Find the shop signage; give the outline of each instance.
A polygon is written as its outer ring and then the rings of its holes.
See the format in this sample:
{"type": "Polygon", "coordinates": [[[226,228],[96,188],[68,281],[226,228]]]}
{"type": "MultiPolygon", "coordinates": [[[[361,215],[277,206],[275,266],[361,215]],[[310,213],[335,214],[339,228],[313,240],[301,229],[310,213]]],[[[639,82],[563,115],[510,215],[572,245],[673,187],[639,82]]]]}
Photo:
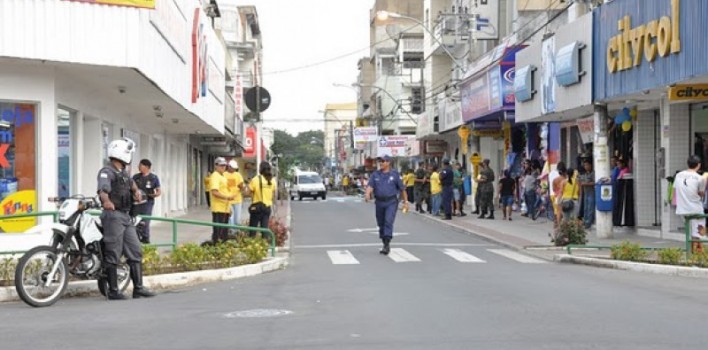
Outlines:
{"type": "Polygon", "coordinates": [[[697,84],[693,85],[678,85],[674,86],[669,89],[669,101],[683,101],[690,100],[694,101],[699,100],[708,100],[708,84],[697,84]]]}
{"type": "MultiPolygon", "coordinates": [[[[36,208],[36,190],[24,190],[22,191],[15,192],[2,199],[0,203],[0,207],[4,216],[11,215],[25,214],[34,212],[36,208]]],[[[36,217],[28,217],[26,218],[9,219],[0,221],[0,228],[3,232],[12,233],[22,233],[36,224],[36,217]]]]}
{"type": "Polygon", "coordinates": [[[155,7],[155,0],[67,0],[69,1],[91,3],[109,5],[121,6],[154,9],[155,7]]]}
{"type": "Polygon", "coordinates": [[[499,31],[495,29],[499,27],[499,1],[493,0],[482,0],[478,1],[473,1],[470,13],[475,13],[475,20],[471,23],[474,23],[474,38],[477,40],[495,40],[499,38],[499,31]]]}
{"type": "Polygon", "coordinates": [[[402,156],[412,156],[412,151],[413,151],[411,143],[415,141],[415,136],[411,135],[398,135],[394,136],[379,136],[378,142],[377,157],[388,155],[393,157],[402,156]]]}
{"type": "Polygon", "coordinates": [[[178,4],[172,0],[156,0],[155,11],[150,11],[150,22],[161,35],[165,41],[179,57],[183,63],[187,63],[187,58],[186,51],[189,46],[187,41],[189,37],[188,32],[188,25],[183,16],[178,4]]]}
{"type": "Polygon", "coordinates": [[[583,143],[593,143],[594,127],[594,117],[589,117],[587,118],[577,119],[577,126],[579,130],[581,138],[583,143]]]}
{"type": "Polygon", "coordinates": [[[555,77],[558,84],[562,86],[569,86],[579,83],[582,76],[586,74],[581,65],[580,54],[581,49],[585,48],[585,44],[578,41],[577,41],[562,47],[558,51],[555,58],[556,62],[556,70],[555,77]]]}
{"type": "Polygon", "coordinates": [[[234,107],[235,113],[239,121],[243,119],[243,86],[241,74],[237,73],[235,77],[234,94],[234,107]]]}
{"type": "Polygon", "coordinates": [[[201,8],[195,8],[194,13],[192,35],[192,103],[196,103],[199,98],[205,97],[207,92],[209,72],[209,64],[207,54],[207,43],[205,29],[205,24],[201,18],[201,8]]]}
{"type": "Polygon", "coordinates": [[[457,127],[463,124],[461,111],[460,110],[460,103],[452,100],[446,97],[443,97],[439,106],[439,126],[438,131],[444,131],[449,130],[457,127]]]}
{"type": "Polygon", "coordinates": [[[354,128],[353,134],[355,143],[376,141],[378,138],[378,128],[375,126],[371,127],[360,127],[354,128]]]}
{"type": "Polygon", "coordinates": [[[447,149],[447,145],[445,141],[437,140],[431,140],[425,142],[425,155],[441,155],[445,153],[447,149]]]}
{"type": "Polygon", "coordinates": [[[461,85],[460,89],[462,109],[462,115],[465,120],[470,120],[487,112],[490,110],[490,99],[487,79],[489,75],[485,73],[475,79],[461,85]]]}
{"type": "Polygon", "coordinates": [[[534,94],[537,92],[534,88],[533,82],[534,74],[536,67],[532,65],[527,65],[516,70],[514,80],[514,94],[517,101],[522,102],[528,101],[532,99],[534,94]]]}
{"type": "Polygon", "coordinates": [[[256,155],[256,140],[257,134],[256,129],[252,127],[247,127],[244,140],[244,149],[243,158],[254,158],[256,155]]]}
{"type": "Polygon", "coordinates": [[[663,16],[632,28],[630,15],[626,15],[617,22],[619,33],[608,41],[607,48],[607,68],[610,73],[627,70],[640,65],[643,57],[647,62],[653,62],[656,58],[657,54],[662,57],[681,52],[680,31],[680,18],[679,14],[680,0],[671,0],[671,16],[663,16]]]}

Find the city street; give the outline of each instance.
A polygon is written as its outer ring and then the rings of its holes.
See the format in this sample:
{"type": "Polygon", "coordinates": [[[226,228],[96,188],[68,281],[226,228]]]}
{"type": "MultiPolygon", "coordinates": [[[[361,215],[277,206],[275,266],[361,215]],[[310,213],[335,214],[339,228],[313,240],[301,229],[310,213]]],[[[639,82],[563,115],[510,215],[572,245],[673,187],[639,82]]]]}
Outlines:
{"type": "Polygon", "coordinates": [[[0,317],[5,320],[0,337],[3,349],[89,348],[120,349],[567,349],[692,349],[707,343],[708,335],[699,330],[704,323],[708,281],[559,264],[533,258],[446,228],[413,214],[399,214],[390,256],[379,255],[379,242],[374,232],[373,205],[352,197],[329,197],[327,201],[292,201],[294,237],[291,264],[286,270],[234,281],[208,284],[163,293],[155,299],[107,302],[98,297],[63,299],[50,308],[33,309],[20,302],[4,303],[0,309],[0,317]]]}

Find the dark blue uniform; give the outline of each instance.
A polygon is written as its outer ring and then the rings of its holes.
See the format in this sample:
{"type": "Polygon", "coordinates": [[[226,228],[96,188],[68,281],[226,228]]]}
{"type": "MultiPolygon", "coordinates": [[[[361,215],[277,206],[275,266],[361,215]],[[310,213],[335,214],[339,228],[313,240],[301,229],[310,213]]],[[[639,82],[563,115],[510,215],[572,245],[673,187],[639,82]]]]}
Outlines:
{"type": "Polygon", "coordinates": [[[452,168],[448,165],[440,172],[440,179],[442,186],[442,204],[445,214],[445,218],[450,219],[452,215],[453,185],[454,175],[452,168]]]}
{"type": "Polygon", "coordinates": [[[367,185],[373,189],[373,195],[375,199],[376,215],[376,219],[379,230],[379,236],[382,240],[386,239],[391,240],[393,235],[393,226],[398,206],[398,196],[405,187],[398,172],[392,169],[388,172],[384,172],[378,170],[373,172],[367,185]]]}

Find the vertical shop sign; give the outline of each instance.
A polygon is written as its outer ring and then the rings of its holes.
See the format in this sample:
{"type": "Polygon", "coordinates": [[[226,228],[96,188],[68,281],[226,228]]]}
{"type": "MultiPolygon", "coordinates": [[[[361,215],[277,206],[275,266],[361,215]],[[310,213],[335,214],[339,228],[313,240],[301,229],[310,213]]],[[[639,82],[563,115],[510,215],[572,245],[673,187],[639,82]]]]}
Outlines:
{"type": "Polygon", "coordinates": [[[244,149],[243,158],[254,158],[256,155],[256,145],[257,145],[256,141],[257,133],[255,128],[251,127],[246,129],[244,144],[244,149]]]}
{"type": "Polygon", "coordinates": [[[207,96],[208,70],[209,63],[207,57],[207,44],[204,26],[205,25],[201,18],[201,8],[195,8],[194,13],[192,36],[192,103],[196,103],[198,98],[207,96]]]}
{"type": "Polygon", "coordinates": [[[542,67],[541,90],[541,97],[542,103],[541,108],[542,114],[545,114],[555,112],[555,93],[556,89],[555,68],[555,37],[553,36],[542,42],[542,67]]]}

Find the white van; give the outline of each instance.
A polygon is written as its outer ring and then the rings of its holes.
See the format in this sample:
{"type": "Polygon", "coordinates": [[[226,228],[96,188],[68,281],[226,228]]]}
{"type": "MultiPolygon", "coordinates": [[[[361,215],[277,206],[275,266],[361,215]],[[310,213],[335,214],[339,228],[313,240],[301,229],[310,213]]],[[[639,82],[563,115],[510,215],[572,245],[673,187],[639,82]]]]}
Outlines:
{"type": "Polygon", "coordinates": [[[296,196],[300,201],[305,197],[311,197],[316,200],[319,198],[326,199],[327,191],[322,178],[318,173],[309,171],[296,171],[292,184],[290,188],[290,197],[292,201],[296,196]]]}

